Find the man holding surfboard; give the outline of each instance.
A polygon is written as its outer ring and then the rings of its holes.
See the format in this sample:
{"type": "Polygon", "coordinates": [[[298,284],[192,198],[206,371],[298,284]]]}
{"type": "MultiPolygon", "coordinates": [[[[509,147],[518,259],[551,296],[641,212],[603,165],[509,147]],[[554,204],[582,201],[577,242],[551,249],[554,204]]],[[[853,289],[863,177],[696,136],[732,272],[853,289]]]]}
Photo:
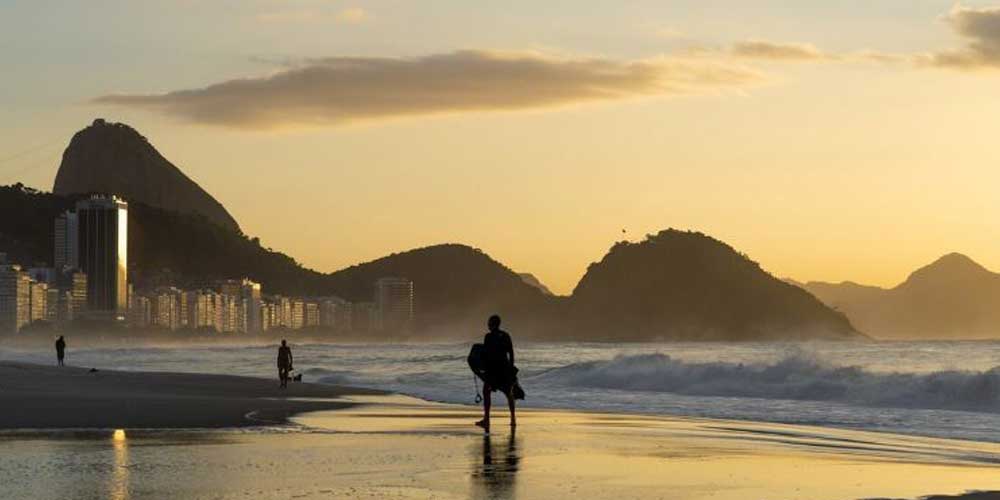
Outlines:
{"type": "Polygon", "coordinates": [[[490,423],[491,393],[495,391],[501,391],[506,397],[508,402],[510,414],[510,423],[511,427],[516,427],[515,403],[516,399],[524,399],[524,394],[517,381],[517,369],[514,364],[514,354],[511,337],[508,333],[500,329],[501,320],[498,315],[492,315],[488,321],[489,332],[485,335],[483,343],[474,345],[468,359],[470,366],[475,374],[484,382],[483,392],[484,418],[475,424],[489,433],[490,423]]]}

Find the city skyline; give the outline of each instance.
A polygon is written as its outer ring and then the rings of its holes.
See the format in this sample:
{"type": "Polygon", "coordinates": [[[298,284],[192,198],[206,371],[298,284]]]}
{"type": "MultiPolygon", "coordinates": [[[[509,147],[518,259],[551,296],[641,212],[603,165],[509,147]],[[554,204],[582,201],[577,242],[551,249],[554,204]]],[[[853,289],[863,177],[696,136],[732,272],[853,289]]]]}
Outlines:
{"type": "Polygon", "coordinates": [[[693,228],[727,241],[780,277],[894,286],[912,270],[952,251],[963,252],[992,269],[1000,268],[1000,225],[984,215],[1000,208],[992,192],[997,159],[989,124],[1000,108],[996,95],[997,39],[989,23],[1000,15],[992,2],[890,1],[865,6],[804,1],[793,7],[771,1],[616,5],[592,1],[586,14],[565,15],[557,6],[516,3],[503,7],[449,5],[447,12],[379,2],[303,2],[252,2],[234,18],[225,17],[225,3],[67,4],[58,12],[18,1],[0,8],[0,22],[12,75],[9,94],[0,98],[11,117],[0,135],[0,178],[49,190],[69,135],[98,116],[131,124],[232,212],[246,233],[320,271],[332,271],[402,250],[453,241],[477,247],[519,272],[530,272],[560,295],[570,292],[586,268],[620,238],[635,240],[666,227],[693,228]],[[387,107],[361,87],[334,87],[353,98],[340,109],[318,108],[316,124],[301,118],[314,103],[288,100],[303,72],[329,72],[353,64],[367,68],[366,86],[405,100],[405,108],[387,107]],[[437,96],[403,91],[391,81],[442,83],[435,75],[451,67],[472,80],[444,80],[453,91],[473,84],[483,95],[428,105],[437,96]],[[243,102],[237,79],[248,79],[267,105],[242,116],[221,113],[214,103],[243,102]],[[526,92],[480,85],[499,74],[524,81],[526,92]],[[316,229],[301,214],[332,214],[316,229]],[[568,79],[567,86],[554,88],[546,75],[568,79]],[[264,199],[285,199],[278,211],[264,199]],[[155,17],[157,29],[139,30],[155,17]]]}

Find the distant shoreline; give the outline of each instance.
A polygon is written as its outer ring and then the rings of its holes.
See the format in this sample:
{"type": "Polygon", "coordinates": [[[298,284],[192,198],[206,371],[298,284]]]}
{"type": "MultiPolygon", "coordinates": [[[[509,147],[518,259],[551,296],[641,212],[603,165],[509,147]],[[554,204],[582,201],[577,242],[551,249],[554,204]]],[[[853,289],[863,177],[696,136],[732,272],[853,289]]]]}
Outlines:
{"type": "Polygon", "coordinates": [[[292,383],[287,390],[280,389],[276,380],[240,376],[153,372],[127,372],[102,369],[91,373],[88,368],[46,366],[0,360],[0,408],[0,430],[65,429],[161,429],[245,427],[286,424],[291,416],[306,412],[344,408],[351,404],[337,399],[349,395],[384,394],[380,391],[303,383],[292,383]]]}

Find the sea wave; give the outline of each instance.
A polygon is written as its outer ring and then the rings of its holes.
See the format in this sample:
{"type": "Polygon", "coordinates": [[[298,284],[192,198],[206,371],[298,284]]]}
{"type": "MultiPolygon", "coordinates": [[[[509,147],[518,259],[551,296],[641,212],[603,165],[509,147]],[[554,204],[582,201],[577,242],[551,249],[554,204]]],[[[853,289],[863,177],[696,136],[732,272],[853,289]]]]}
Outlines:
{"type": "Polygon", "coordinates": [[[669,393],[692,396],[730,397],[838,402],[857,405],[908,408],[959,410],[1000,413],[1000,366],[984,371],[967,371],[951,370],[926,373],[885,373],[869,371],[859,367],[834,366],[806,356],[796,355],[771,363],[685,362],[663,354],[620,356],[607,360],[574,363],[535,375],[528,379],[531,385],[545,384],[580,388],[669,393]]]}

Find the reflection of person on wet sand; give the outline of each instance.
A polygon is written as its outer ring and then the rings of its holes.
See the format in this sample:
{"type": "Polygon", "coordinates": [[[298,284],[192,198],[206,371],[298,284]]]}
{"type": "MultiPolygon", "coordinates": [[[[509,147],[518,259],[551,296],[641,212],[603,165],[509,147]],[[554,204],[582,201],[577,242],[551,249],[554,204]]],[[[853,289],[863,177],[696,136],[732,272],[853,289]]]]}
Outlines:
{"type": "Polygon", "coordinates": [[[507,447],[500,453],[495,455],[490,435],[483,435],[482,456],[482,463],[476,469],[473,475],[485,489],[486,496],[492,498],[502,498],[509,497],[513,492],[516,475],[519,468],[520,456],[517,445],[515,433],[513,429],[507,440],[507,447]]]}

